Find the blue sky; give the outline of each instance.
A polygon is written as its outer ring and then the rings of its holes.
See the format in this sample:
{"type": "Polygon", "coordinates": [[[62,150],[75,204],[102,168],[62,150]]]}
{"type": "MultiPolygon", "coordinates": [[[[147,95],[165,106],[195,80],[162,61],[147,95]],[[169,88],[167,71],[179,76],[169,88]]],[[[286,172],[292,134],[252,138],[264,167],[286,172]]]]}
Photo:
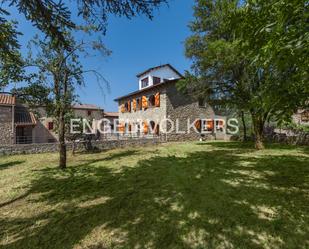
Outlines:
{"type": "MultiPolygon", "coordinates": [[[[99,88],[93,75],[86,75],[86,87],[77,90],[82,103],[89,103],[96,104],[108,111],[117,111],[117,104],[113,99],[138,89],[138,84],[136,74],[148,68],[162,64],[169,63],[171,64],[182,73],[190,67],[190,61],[184,57],[184,41],[190,34],[188,26],[189,22],[193,19],[193,8],[194,0],[170,0],[169,7],[163,6],[155,12],[155,18],[151,21],[142,16],[129,20],[124,18],[110,17],[106,35],[104,38],[105,45],[113,52],[110,56],[105,58],[98,56],[81,60],[85,69],[96,69],[110,82],[110,93],[105,92],[105,98],[99,88]]],[[[23,46],[22,52],[26,53],[25,46],[37,31],[32,25],[16,13],[12,12],[12,18],[19,20],[19,27],[24,34],[20,39],[20,42],[23,46]]]]}

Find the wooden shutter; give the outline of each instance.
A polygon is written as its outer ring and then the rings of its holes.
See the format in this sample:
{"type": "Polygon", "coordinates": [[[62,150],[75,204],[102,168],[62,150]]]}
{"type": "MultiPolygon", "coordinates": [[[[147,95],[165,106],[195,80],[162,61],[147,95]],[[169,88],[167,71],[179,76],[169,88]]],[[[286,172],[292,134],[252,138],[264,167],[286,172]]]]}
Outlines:
{"type": "Polygon", "coordinates": [[[124,113],[125,111],[125,107],[123,103],[121,106],[121,112],[124,113]]]}
{"type": "Polygon", "coordinates": [[[213,120],[211,121],[207,121],[206,126],[206,127],[208,131],[213,130],[214,126],[214,121],[213,120]]]}
{"type": "Polygon", "coordinates": [[[128,108],[127,111],[130,112],[131,112],[131,101],[129,99],[127,103],[128,108]]]}
{"type": "Polygon", "coordinates": [[[155,107],[160,107],[160,93],[156,93],[155,96],[155,107]]]}
{"type": "Polygon", "coordinates": [[[120,133],[124,133],[125,129],[125,124],[124,123],[120,123],[118,127],[120,133]]]}
{"type": "Polygon", "coordinates": [[[144,109],[148,108],[148,101],[146,96],[142,96],[142,106],[144,109]]]}
{"type": "Polygon", "coordinates": [[[194,126],[195,124],[196,129],[199,131],[201,131],[201,120],[196,120],[194,126]]]}
{"type": "Polygon", "coordinates": [[[136,99],[133,99],[133,111],[135,111],[136,113],[137,107],[136,99]]]}
{"type": "Polygon", "coordinates": [[[143,131],[145,135],[148,134],[148,123],[147,122],[143,122],[143,131]]]}

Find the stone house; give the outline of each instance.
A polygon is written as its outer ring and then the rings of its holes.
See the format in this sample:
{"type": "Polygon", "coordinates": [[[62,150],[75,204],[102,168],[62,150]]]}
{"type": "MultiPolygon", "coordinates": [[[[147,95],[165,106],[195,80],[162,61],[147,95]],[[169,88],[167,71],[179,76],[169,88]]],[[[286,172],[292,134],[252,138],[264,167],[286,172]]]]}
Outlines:
{"type": "Polygon", "coordinates": [[[176,83],[184,77],[173,67],[169,64],[163,65],[151,68],[142,72],[137,75],[138,78],[139,90],[115,99],[118,103],[119,121],[118,129],[121,134],[125,135],[149,136],[150,133],[156,136],[161,136],[168,140],[200,139],[202,135],[200,134],[201,129],[205,129],[211,133],[214,128],[214,121],[205,121],[208,123],[201,123],[208,119],[224,118],[215,115],[213,108],[203,101],[197,101],[189,97],[184,95],[177,90],[176,83]],[[192,129],[187,130],[190,123],[192,129]]]}
{"type": "Polygon", "coordinates": [[[119,116],[118,112],[104,112],[104,119],[107,119],[109,122],[110,130],[112,131],[114,130],[114,126],[117,121],[118,120],[119,116]]]}
{"type": "MultiPolygon", "coordinates": [[[[45,107],[37,107],[31,112],[27,106],[19,102],[18,99],[10,94],[0,93],[0,143],[4,145],[15,144],[45,143],[57,142],[58,137],[55,131],[55,123],[52,117],[48,117],[45,107]]],[[[75,117],[88,119],[97,122],[104,117],[103,111],[101,108],[94,105],[87,104],[77,105],[78,104],[71,106],[75,117]]]]}

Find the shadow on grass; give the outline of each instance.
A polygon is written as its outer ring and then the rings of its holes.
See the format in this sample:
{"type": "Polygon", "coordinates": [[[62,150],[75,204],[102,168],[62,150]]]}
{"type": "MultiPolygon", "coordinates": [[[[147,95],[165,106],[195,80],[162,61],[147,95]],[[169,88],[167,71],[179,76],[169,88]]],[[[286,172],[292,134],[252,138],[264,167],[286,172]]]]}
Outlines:
{"type": "MultiPolygon", "coordinates": [[[[196,143],[199,145],[211,145],[212,147],[219,148],[236,150],[239,149],[244,153],[244,149],[255,151],[254,143],[252,142],[240,142],[242,141],[228,142],[220,141],[218,142],[212,142],[196,143]]],[[[288,150],[303,148],[303,149],[306,154],[306,150],[309,154],[309,146],[305,146],[293,145],[277,143],[264,143],[266,149],[288,150]]]]}
{"type": "Polygon", "coordinates": [[[32,184],[30,192],[41,196],[34,202],[52,205],[62,204],[64,207],[44,212],[32,217],[4,219],[0,220],[0,236],[9,235],[18,238],[4,248],[56,248],[69,249],[86,240],[91,233],[91,242],[88,248],[248,248],[308,248],[309,219],[308,214],[309,169],[307,157],[273,156],[252,158],[235,155],[231,150],[196,152],[184,157],[169,156],[165,157],[154,157],[148,160],[139,161],[135,168],[125,168],[120,172],[114,172],[110,169],[91,165],[93,160],[78,167],[69,168],[67,172],[60,172],[56,169],[42,170],[32,184]],[[94,232],[99,227],[104,228],[104,232],[94,232]]]}
{"type": "Polygon", "coordinates": [[[12,161],[14,162],[0,163],[0,170],[6,169],[23,163],[26,161],[12,161]]]}

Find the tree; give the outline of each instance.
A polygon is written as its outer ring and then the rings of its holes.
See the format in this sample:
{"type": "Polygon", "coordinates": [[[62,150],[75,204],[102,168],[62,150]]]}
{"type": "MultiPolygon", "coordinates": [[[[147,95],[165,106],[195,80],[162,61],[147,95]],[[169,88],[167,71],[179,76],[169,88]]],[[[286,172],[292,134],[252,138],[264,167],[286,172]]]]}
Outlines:
{"type": "Polygon", "coordinates": [[[161,4],[166,2],[166,0],[87,0],[73,1],[69,2],[74,6],[67,6],[67,4],[60,0],[43,0],[39,1],[35,0],[0,0],[0,3],[4,4],[7,3],[11,6],[15,6],[21,14],[23,14],[27,20],[31,21],[36,27],[46,35],[53,38],[55,43],[59,43],[66,47],[70,45],[66,40],[65,30],[81,29],[87,32],[94,32],[97,34],[98,32],[105,33],[109,14],[131,18],[137,15],[142,14],[152,19],[152,11],[161,4]],[[72,18],[72,14],[70,10],[76,6],[78,18],[72,18]]]}
{"type": "Polygon", "coordinates": [[[22,68],[23,62],[19,50],[20,47],[17,39],[20,34],[16,29],[16,22],[11,22],[1,16],[2,15],[6,15],[10,14],[4,10],[0,8],[0,88],[1,89],[3,88],[11,82],[20,80],[22,76],[22,68]]]}
{"type": "MultiPolygon", "coordinates": [[[[255,146],[258,150],[263,148],[263,134],[265,122],[272,117],[283,118],[283,113],[291,113],[301,103],[297,99],[303,94],[304,84],[292,80],[292,84],[287,84],[288,80],[296,76],[290,65],[285,68],[289,73],[284,73],[275,62],[264,55],[261,51],[270,38],[258,29],[267,26],[269,20],[262,9],[267,8],[266,1],[251,1],[224,0],[220,1],[210,0],[206,1],[198,1],[195,10],[195,20],[190,27],[194,34],[186,40],[186,53],[189,58],[193,59],[192,74],[187,73],[187,80],[180,83],[180,89],[184,89],[190,94],[197,97],[207,99],[212,105],[229,106],[250,113],[255,136],[255,146]],[[251,6],[251,2],[256,3],[251,6]]],[[[303,76],[298,78],[302,82],[307,82],[303,76]]],[[[301,73],[296,75],[305,75],[301,73]]]]}
{"type": "MultiPolygon", "coordinates": [[[[19,12],[21,13],[46,35],[46,41],[41,41],[37,40],[36,44],[41,51],[36,55],[36,59],[32,60],[33,66],[39,67],[39,73],[36,75],[39,82],[52,84],[52,94],[54,98],[55,114],[59,122],[60,158],[59,167],[66,168],[65,124],[64,119],[65,114],[74,98],[74,86],[83,84],[83,73],[82,66],[79,61],[77,51],[81,52],[85,52],[84,47],[85,43],[77,44],[69,33],[75,31],[82,31],[88,34],[95,33],[98,38],[91,46],[97,50],[102,50],[106,52],[100,38],[100,33],[104,36],[106,28],[109,14],[131,18],[142,13],[151,19],[153,10],[167,0],[84,0],[73,2],[77,8],[79,18],[72,18],[70,8],[62,1],[45,0],[41,1],[33,0],[0,0],[1,3],[8,3],[12,6],[16,6],[19,12]]],[[[90,69],[99,79],[103,79],[100,74],[90,69]]]]}
{"type": "MultiPolygon", "coordinates": [[[[84,86],[84,73],[94,73],[96,76],[99,84],[107,83],[102,75],[94,70],[85,70],[79,60],[79,55],[84,52],[87,46],[84,42],[77,43],[68,31],[65,38],[71,48],[69,52],[64,46],[59,46],[59,43],[55,42],[50,38],[48,38],[43,41],[38,36],[31,41],[31,45],[35,47],[36,54],[29,53],[29,57],[27,61],[27,66],[37,68],[36,73],[33,73],[32,78],[35,79],[35,83],[30,84],[27,88],[21,90],[25,92],[32,88],[32,84],[39,84],[43,90],[41,91],[45,94],[44,89],[51,89],[48,95],[51,100],[51,106],[52,106],[50,115],[55,118],[57,125],[57,131],[59,138],[59,155],[60,153],[59,167],[63,169],[66,168],[66,125],[65,118],[70,112],[72,104],[76,99],[75,90],[75,86],[84,86]]],[[[95,50],[101,49],[101,51],[106,53],[105,47],[100,47],[96,44],[95,50]]]]}

